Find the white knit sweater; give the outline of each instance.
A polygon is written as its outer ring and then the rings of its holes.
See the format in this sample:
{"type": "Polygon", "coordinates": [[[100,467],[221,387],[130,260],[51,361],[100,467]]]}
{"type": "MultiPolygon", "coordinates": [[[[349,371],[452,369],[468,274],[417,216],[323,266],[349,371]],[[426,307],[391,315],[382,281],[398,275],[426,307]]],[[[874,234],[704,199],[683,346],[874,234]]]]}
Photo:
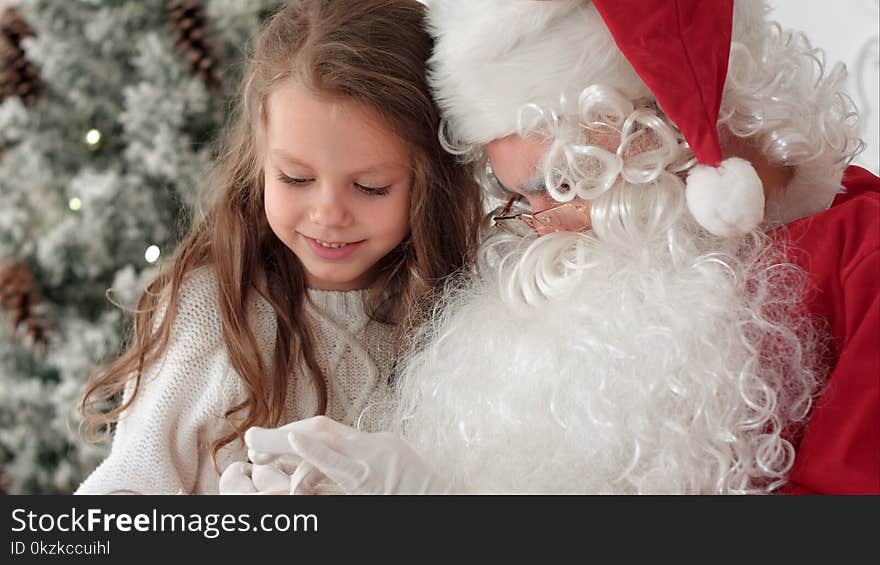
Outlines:
{"type": "MultiPolygon", "coordinates": [[[[119,492],[150,494],[217,494],[219,477],[212,464],[210,449],[213,441],[232,430],[222,417],[228,408],[246,398],[243,382],[230,364],[223,339],[217,299],[217,280],[212,270],[202,268],[191,275],[181,289],[178,312],[172,326],[170,342],[163,359],[145,372],[137,398],[117,424],[110,454],[79,487],[75,494],[105,494],[119,492]]],[[[394,360],[389,326],[370,320],[364,309],[365,291],[331,291],[309,290],[308,316],[314,332],[317,361],[328,380],[327,416],[344,423],[368,430],[376,430],[382,421],[375,401],[387,392],[386,381],[394,360]]],[[[270,305],[259,296],[251,297],[248,314],[264,359],[270,361],[275,345],[276,317],[270,305]]],[[[285,423],[317,414],[317,395],[308,378],[299,374],[289,386],[284,413],[285,423]]],[[[246,460],[246,449],[238,439],[220,449],[216,459],[221,471],[232,462],[246,460]]]]}

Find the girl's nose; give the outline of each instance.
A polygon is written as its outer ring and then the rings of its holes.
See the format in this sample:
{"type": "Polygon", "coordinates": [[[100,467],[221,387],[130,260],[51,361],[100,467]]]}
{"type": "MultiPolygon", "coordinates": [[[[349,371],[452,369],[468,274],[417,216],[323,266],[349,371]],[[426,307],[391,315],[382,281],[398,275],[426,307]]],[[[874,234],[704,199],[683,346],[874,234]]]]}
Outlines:
{"type": "Polygon", "coordinates": [[[316,200],[313,204],[311,214],[311,219],[315,224],[327,227],[344,227],[351,222],[352,216],[348,209],[344,190],[337,187],[325,186],[321,186],[319,192],[316,196],[316,200]]]}

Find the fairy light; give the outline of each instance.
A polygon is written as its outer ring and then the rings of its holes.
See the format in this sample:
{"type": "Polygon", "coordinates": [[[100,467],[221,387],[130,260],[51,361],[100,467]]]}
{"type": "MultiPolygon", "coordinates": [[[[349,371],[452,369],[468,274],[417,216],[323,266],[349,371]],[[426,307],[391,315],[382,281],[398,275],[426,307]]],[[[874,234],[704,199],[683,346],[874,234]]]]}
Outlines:
{"type": "Polygon", "coordinates": [[[155,263],[158,259],[161,253],[159,247],[155,245],[151,245],[146,249],[145,256],[145,260],[149,263],[155,263]]]}
{"type": "Polygon", "coordinates": [[[96,149],[102,139],[102,135],[100,131],[94,128],[85,133],[84,139],[85,143],[89,146],[90,149],[96,149]]]}

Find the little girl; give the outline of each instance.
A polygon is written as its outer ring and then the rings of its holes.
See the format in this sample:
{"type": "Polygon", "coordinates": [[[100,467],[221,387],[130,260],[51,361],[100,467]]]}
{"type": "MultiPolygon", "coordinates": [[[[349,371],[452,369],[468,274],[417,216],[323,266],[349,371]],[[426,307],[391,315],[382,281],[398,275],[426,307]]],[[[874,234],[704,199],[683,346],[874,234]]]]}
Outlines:
{"type": "Polygon", "coordinates": [[[252,426],[270,427],[320,414],[366,430],[376,429],[378,417],[363,411],[370,397],[383,391],[408,328],[420,322],[444,279],[465,265],[475,247],[482,211],[478,189],[465,169],[443,151],[438,140],[439,115],[426,82],[425,65],[432,43],[423,28],[424,6],[416,0],[301,0],[289,2],[263,29],[245,75],[237,113],[204,189],[209,203],[158,278],[148,287],[135,310],[133,342],[123,355],[92,376],[81,406],[90,438],[116,424],[111,454],[80,486],[76,493],[217,493],[219,474],[231,463],[247,459],[241,434],[252,426]],[[109,403],[122,397],[122,404],[108,411],[109,403]]]}

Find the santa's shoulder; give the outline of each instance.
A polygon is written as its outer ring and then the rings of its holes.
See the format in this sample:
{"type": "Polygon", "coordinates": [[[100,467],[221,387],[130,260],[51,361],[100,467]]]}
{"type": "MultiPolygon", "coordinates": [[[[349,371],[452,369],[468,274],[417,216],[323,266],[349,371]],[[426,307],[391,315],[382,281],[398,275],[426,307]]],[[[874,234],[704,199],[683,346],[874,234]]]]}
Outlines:
{"type": "Polygon", "coordinates": [[[800,267],[808,277],[805,297],[808,310],[817,316],[828,319],[835,335],[842,335],[844,328],[838,326],[845,321],[844,311],[863,311],[880,292],[880,277],[875,276],[880,270],[880,179],[868,171],[850,166],[843,180],[844,192],[838,195],[830,208],[790,223],[772,232],[774,239],[784,252],[786,260],[800,267]]]}
{"type": "Polygon", "coordinates": [[[871,172],[859,167],[852,166],[847,169],[842,182],[844,191],[836,196],[832,205],[827,209],[792,222],[774,231],[774,239],[785,243],[789,249],[790,259],[811,271],[822,265],[831,265],[836,269],[844,268],[848,264],[857,263],[880,250],[880,179],[871,172]]]}

